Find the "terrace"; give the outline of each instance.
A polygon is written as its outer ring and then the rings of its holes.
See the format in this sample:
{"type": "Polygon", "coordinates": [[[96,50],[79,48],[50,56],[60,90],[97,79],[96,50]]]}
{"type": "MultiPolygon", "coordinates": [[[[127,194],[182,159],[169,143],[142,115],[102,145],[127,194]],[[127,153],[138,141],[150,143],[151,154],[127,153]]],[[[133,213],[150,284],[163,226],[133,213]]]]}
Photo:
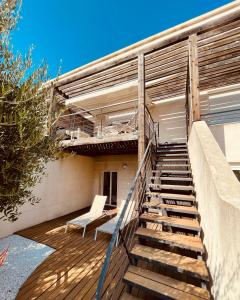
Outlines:
{"type": "Polygon", "coordinates": [[[32,227],[16,233],[22,236],[47,245],[57,250],[45,260],[31,275],[19,291],[17,299],[83,299],[94,299],[95,291],[105,254],[109,241],[109,235],[99,232],[98,241],[93,240],[95,227],[109,219],[109,217],[102,218],[88,227],[85,237],[83,238],[79,232],[79,229],[69,226],[69,230],[67,234],[64,233],[64,226],[67,221],[88,211],[85,209],[67,215],[32,227]]]}
{"type": "MultiPolygon", "coordinates": [[[[56,250],[34,272],[20,289],[17,299],[112,299],[131,299],[167,295],[177,300],[181,290],[182,299],[209,299],[211,284],[218,287],[216,294],[220,291],[224,295],[228,286],[221,274],[238,272],[239,237],[234,234],[239,213],[239,185],[210,130],[210,126],[239,123],[239,76],[240,61],[239,34],[240,30],[239,3],[235,2],[206,15],[169,30],[93,63],[61,76],[52,82],[52,93],[66,108],[56,125],[56,132],[62,136],[62,145],[65,151],[92,156],[76,167],[84,172],[77,180],[76,187],[84,177],[90,190],[82,198],[83,188],[77,191],[77,203],[93,194],[104,193],[104,171],[108,176],[106,194],[119,207],[119,201],[127,199],[122,217],[126,216],[127,204],[133,203],[130,226],[120,219],[110,241],[110,235],[100,233],[96,242],[93,238],[95,228],[108,220],[110,216],[104,216],[89,226],[85,237],[73,226],[64,234],[65,222],[87,211],[83,210],[16,232],[17,234],[50,246],[56,250]],[[116,170],[116,162],[109,167],[107,155],[138,153],[138,171],[134,170],[132,185],[123,181],[130,173],[126,163],[119,163],[121,171],[116,170]],[[122,173],[122,181],[125,185],[124,196],[119,197],[116,191],[118,171],[122,173]],[[223,247],[225,236],[231,251],[223,247]],[[231,217],[228,223],[224,219],[226,210],[231,217]],[[118,247],[114,246],[120,232],[121,236],[118,247]],[[225,263],[226,257],[231,260],[232,266],[225,263]],[[158,214],[153,214],[151,209],[159,209],[158,214]],[[123,224],[127,230],[119,230],[123,224]],[[152,261],[160,266],[151,266],[152,261]],[[86,163],[88,173],[83,170],[86,163]],[[225,190],[226,182],[230,189],[225,190]],[[147,253],[147,246],[152,250],[147,253]],[[142,269],[137,273],[137,267],[142,269]],[[127,291],[132,294],[122,294],[127,291]]],[[[239,291],[237,278],[233,278],[233,286],[239,291]]],[[[66,177],[63,171],[62,184],[65,188],[66,177]]],[[[234,164],[240,158],[234,153],[234,164]]],[[[71,185],[66,199],[73,190],[71,185]]]]}

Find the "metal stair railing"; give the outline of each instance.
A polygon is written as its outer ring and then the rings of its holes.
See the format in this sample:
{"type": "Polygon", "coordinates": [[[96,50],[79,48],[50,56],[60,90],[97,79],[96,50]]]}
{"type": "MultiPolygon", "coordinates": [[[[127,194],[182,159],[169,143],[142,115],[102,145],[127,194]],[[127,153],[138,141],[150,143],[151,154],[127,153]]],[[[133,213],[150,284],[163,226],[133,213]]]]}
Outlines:
{"type": "Polygon", "coordinates": [[[155,164],[155,159],[156,145],[152,138],[148,143],[144,156],[133,181],[124,206],[111,239],[110,243],[107,249],[105,258],[101,272],[96,293],[96,300],[105,299],[118,299],[121,294],[124,287],[123,278],[127,268],[130,262],[134,264],[131,257],[130,252],[136,241],[135,232],[139,225],[139,218],[142,210],[142,206],[145,199],[146,188],[150,180],[151,174],[155,164]]]}

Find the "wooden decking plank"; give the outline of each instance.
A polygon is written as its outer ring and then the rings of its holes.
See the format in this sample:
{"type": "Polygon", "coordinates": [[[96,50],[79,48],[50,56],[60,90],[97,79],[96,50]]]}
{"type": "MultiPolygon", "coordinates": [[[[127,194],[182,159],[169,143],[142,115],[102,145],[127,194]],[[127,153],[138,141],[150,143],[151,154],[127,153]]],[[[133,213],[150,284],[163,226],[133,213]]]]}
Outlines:
{"type": "Polygon", "coordinates": [[[193,300],[206,299],[210,299],[209,294],[206,290],[178,280],[147,270],[142,269],[138,267],[133,266],[129,266],[127,273],[125,275],[124,280],[132,285],[137,286],[155,294],[167,296],[167,297],[180,300],[193,300]]]}
{"type": "Polygon", "coordinates": [[[204,261],[185,256],[162,250],[144,245],[136,244],[131,251],[131,255],[133,256],[155,264],[158,264],[175,268],[177,271],[186,273],[193,277],[199,278],[208,281],[209,279],[209,275],[204,261]]]}
{"type": "Polygon", "coordinates": [[[113,289],[113,288],[118,282],[120,278],[122,272],[121,269],[123,267],[127,267],[128,261],[126,251],[122,245],[121,250],[121,253],[125,254],[121,256],[120,259],[115,259],[114,255],[113,257],[113,261],[116,261],[116,263],[111,265],[108,276],[107,277],[104,284],[102,296],[102,300],[107,299],[109,295],[112,295],[113,289]]]}
{"type": "MultiPolygon", "coordinates": [[[[79,282],[77,284],[64,299],[69,299],[67,300],[78,298],[83,298],[85,299],[84,295],[90,290],[92,289],[92,293],[93,291],[94,295],[96,290],[93,289],[93,285],[95,282],[99,277],[101,273],[101,269],[100,266],[102,265],[102,261],[95,273],[90,272],[90,276],[86,276],[79,282]]],[[[119,257],[119,253],[120,252],[116,251],[116,257],[119,257]]],[[[105,256],[105,253],[104,254],[105,256]]]]}
{"type": "MultiPolygon", "coordinates": [[[[81,230],[71,227],[65,235],[64,231],[64,227],[67,221],[76,217],[85,212],[78,211],[74,213],[52,220],[43,223],[21,231],[16,234],[38,241],[36,242],[43,242],[56,249],[32,274],[20,289],[16,299],[57,299],[61,294],[61,287],[64,295],[69,293],[82,282],[85,282],[84,286],[92,289],[91,285],[87,285],[89,279],[88,275],[94,278],[91,282],[96,284],[98,280],[104,256],[109,240],[109,235],[100,232],[97,242],[93,239],[95,228],[108,219],[102,219],[89,226],[85,238],[81,237],[81,230]]],[[[74,294],[78,300],[79,289],[74,294]]],[[[95,294],[95,290],[91,290],[91,293],[95,294]]],[[[85,290],[86,294],[89,292],[86,288],[85,290]]]]}
{"type": "Polygon", "coordinates": [[[138,228],[136,232],[136,234],[138,237],[154,241],[176,247],[190,250],[202,253],[204,252],[204,247],[200,238],[196,236],[189,236],[180,234],[176,234],[168,232],[161,231],[148,229],[149,228],[138,228]]]}
{"type": "Polygon", "coordinates": [[[176,218],[172,217],[164,216],[154,213],[144,213],[140,216],[140,220],[147,222],[159,223],[165,225],[180,228],[198,231],[202,230],[201,229],[199,223],[196,219],[176,218]]]}
{"type": "MultiPolygon", "coordinates": [[[[83,263],[94,257],[97,252],[96,246],[99,245],[101,250],[101,243],[105,243],[99,240],[98,244],[92,244],[90,248],[88,244],[82,250],[82,254],[76,257],[69,257],[69,264],[68,266],[60,264],[59,267],[51,272],[50,276],[46,277],[43,272],[39,279],[38,277],[34,282],[34,285],[29,286],[27,285],[25,289],[21,289],[19,293],[19,297],[24,297],[21,299],[29,299],[34,296],[39,297],[47,290],[51,289],[56,288],[61,285],[61,283],[65,278],[65,276],[69,277],[75,270],[74,268],[81,267],[83,263]]],[[[106,249],[106,246],[102,249],[106,249]]]]}
{"type": "MultiPolygon", "coordinates": [[[[91,299],[95,296],[96,288],[97,290],[98,280],[101,273],[101,269],[99,268],[95,274],[94,274],[90,280],[86,280],[86,276],[81,283],[74,289],[71,292],[65,299],[67,300],[78,299],[82,299],[86,300],[91,299]]],[[[115,257],[117,260],[117,264],[110,264],[108,277],[105,279],[107,280],[110,275],[112,279],[112,277],[114,272],[114,268],[118,267],[119,263],[121,266],[122,259],[120,249],[115,249],[115,257]]],[[[107,283],[105,282],[103,290],[106,289],[106,285],[107,283]]]]}
{"type": "Polygon", "coordinates": [[[46,283],[46,281],[47,277],[52,275],[54,269],[54,272],[60,272],[66,265],[66,269],[70,268],[70,263],[74,262],[74,259],[78,259],[79,257],[79,251],[76,251],[76,248],[81,249],[84,244],[86,246],[91,245],[91,241],[86,240],[88,241],[81,241],[81,243],[76,243],[73,247],[73,249],[69,248],[63,250],[65,251],[59,251],[55,252],[51,255],[49,257],[46,262],[47,264],[47,271],[45,261],[38,267],[25,283],[24,288],[28,287],[30,290],[32,282],[36,285],[35,281],[38,280],[44,280],[44,278],[46,283]],[[55,254],[54,258],[51,257],[55,254]]]}
{"type": "Polygon", "coordinates": [[[46,262],[47,264],[47,271],[46,268],[45,263],[41,264],[34,272],[27,282],[25,284],[26,286],[33,282],[37,280],[45,279],[45,283],[47,277],[52,275],[54,269],[54,272],[61,272],[62,269],[66,268],[66,271],[71,268],[71,265],[74,264],[74,261],[79,259],[80,253],[86,250],[89,245],[89,249],[91,249],[92,243],[91,239],[83,239],[77,241],[79,242],[73,245],[72,244],[67,248],[65,248],[53,253],[54,255],[56,252],[56,256],[52,259],[52,255],[50,256],[46,262]]]}
{"type": "Polygon", "coordinates": [[[60,285],[58,281],[56,284],[58,286],[57,290],[55,286],[51,287],[41,295],[38,299],[47,299],[45,298],[52,299],[66,299],[68,298],[68,294],[72,292],[77,285],[85,278],[86,278],[87,282],[85,283],[89,282],[92,277],[100,268],[103,262],[103,260],[105,256],[105,251],[101,250],[106,248],[106,244],[102,249],[99,247],[99,253],[97,253],[97,258],[95,255],[94,260],[93,260],[89,262],[88,260],[84,262],[82,260],[81,265],[82,266],[78,268],[74,267],[75,270],[70,274],[68,274],[67,280],[60,283],[60,285]]]}

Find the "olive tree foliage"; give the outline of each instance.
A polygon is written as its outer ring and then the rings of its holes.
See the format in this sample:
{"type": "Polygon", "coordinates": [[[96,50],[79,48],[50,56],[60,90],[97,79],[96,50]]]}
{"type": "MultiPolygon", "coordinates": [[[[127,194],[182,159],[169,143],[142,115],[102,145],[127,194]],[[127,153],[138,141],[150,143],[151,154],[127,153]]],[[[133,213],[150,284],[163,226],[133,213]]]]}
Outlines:
{"type": "Polygon", "coordinates": [[[45,64],[33,69],[31,58],[31,51],[25,56],[18,54],[14,54],[11,45],[10,32],[15,26],[18,19],[21,2],[17,0],[13,1],[9,0],[2,0],[0,3],[0,219],[14,221],[19,217],[20,213],[19,208],[25,203],[29,203],[34,204],[40,201],[32,192],[33,187],[38,183],[44,173],[45,165],[49,160],[55,159],[58,148],[58,142],[55,136],[48,133],[52,132],[50,123],[47,121],[53,121],[54,115],[52,108],[52,103],[45,100],[49,98],[50,90],[43,85],[47,78],[47,70],[45,64]]]}

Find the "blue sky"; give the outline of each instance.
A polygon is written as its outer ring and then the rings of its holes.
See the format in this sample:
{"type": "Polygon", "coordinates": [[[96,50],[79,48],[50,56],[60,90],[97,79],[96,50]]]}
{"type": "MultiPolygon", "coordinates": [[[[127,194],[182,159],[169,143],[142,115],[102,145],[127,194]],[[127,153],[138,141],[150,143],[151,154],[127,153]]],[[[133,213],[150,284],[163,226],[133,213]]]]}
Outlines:
{"type": "Polygon", "coordinates": [[[22,17],[13,36],[13,40],[14,50],[25,53],[30,45],[34,45],[33,63],[39,64],[42,59],[46,60],[49,66],[50,77],[55,77],[59,66],[62,65],[62,73],[66,72],[147,37],[218,7],[230,2],[225,0],[143,0],[42,0],[23,0],[23,5],[21,15],[22,17]]]}

